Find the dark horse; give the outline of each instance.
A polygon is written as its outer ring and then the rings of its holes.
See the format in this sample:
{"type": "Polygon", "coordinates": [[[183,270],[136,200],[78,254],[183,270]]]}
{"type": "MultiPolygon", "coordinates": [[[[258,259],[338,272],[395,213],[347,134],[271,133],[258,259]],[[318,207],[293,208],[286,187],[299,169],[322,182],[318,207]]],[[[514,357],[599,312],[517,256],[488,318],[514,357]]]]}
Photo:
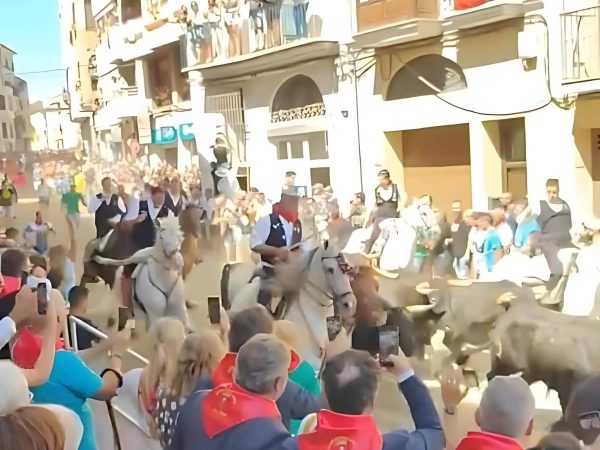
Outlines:
{"type": "MultiPolygon", "coordinates": [[[[131,237],[131,231],[121,224],[117,224],[102,252],[95,251],[93,256],[99,256],[112,259],[121,260],[129,258],[138,250],[135,246],[131,237]]],[[[94,283],[100,278],[113,289],[116,279],[116,272],[119,267],[99,264],[93,259],[84,263],[84,271],[80,283],[83,287],[88,283],[94,283]]]]}
{"type": "Polygon", "coordinates": [[[393,307],[378,294],[379,286],[372,268],[361,265],[351,285],[357,301],[357,305],[355,317],[355,326],[352,337],[353,347],[362,350],[372,350],[373,342],[378,342],[378,333],[374,327],[385,319],[385,325],[399,327],[399,345],[406,356],[413,356],[415,352],[415,334],[413,324],[400,307],[393,307]]]}

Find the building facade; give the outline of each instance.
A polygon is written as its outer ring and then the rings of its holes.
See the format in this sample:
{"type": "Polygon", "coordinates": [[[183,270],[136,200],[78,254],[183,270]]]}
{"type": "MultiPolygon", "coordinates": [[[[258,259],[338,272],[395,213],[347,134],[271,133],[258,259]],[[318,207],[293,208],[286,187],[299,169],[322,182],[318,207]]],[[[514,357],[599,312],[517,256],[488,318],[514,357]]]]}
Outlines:
{"type": "Polygon", "coordinates": [[[59,95],[43,101],[36,102],[30,105],[30,120],[35,132],[31,145],[33,151],[41,151],[48,150],[55,151],[81,148],[81,132],[79,122],[71,121],[70,114],[70,106],[66,104],[63,95],[59,95]]]}
{"type": "Polygon", "coordinates": [[[89,0],[90,10],[96,26],[97,46],[86,57],[96,97],[91,122],[99,151],[106,157],[117,158],[127,155],[133,138],[141,144],[143,156],[163,160],[179,167],[198,163],[209,186],[215,134],[222,133],[232,151],[230,156],[243,188],[254,186],[276,199],[286,171],[296,171],[298,184],[310,188],[315,184],[331,185],[342,206],[358,190],[372,200],[376,173],[385,166],[408,196],[432,195],[438,207],[447,211],[452,200],[462,200],[464,205],[486,210],[504,190],[535,201],[543,196],[546,178],[559,178],[562,196],[578,211],[600,213],[597,196],[600,192],[597,150],[600,132],[596,111],[600,74],[599,0],[316,0],[260,6],[257,2],[229,1],[218,7],[209,2],[122,0],[89,0]]]}
{"type": "Polygon", "coordinates": [[[598,2],[571,0],[553,2],[533,0],[416,0],[408,2],[400,0],[355,1],[353,51],[370,63],[359,79],[359,110],[362,144],[376,148],[362,165],[371,169],[371,176],[381,167],[389,168],[398,183],[412,196],[430,194],[440,209],[448,211],[452,200],[462,200],[464,205],[483,210],[489,208],[500,193],[508,190],[518,197],[537,201],[545,196],[545,181],[549,178],[559,178],[562,197],[571,204],[576,220],[593,210],[598,213],[593,156],[597,138],[593,100],[585,98],[594,93],[592,60],[597,61],[599,54],[589,46],[598,46],[598,2]]]}
{"type": "Polygon", "coordinates": [[[29,120],[29,101],[27,83],[22,79],[15,75],[14,57],[17,53],[0,43],[0,153],[5,154],[16,153],[23,154],[31,150],[30,142],[32,137],[32,129],[29,120]]]}

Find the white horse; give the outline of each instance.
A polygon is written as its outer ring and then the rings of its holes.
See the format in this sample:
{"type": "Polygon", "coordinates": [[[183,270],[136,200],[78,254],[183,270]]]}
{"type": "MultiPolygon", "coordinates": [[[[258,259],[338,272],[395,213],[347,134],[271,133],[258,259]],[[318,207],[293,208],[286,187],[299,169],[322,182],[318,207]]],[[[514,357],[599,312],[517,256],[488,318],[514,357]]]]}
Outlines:
{"type": "MultiPolygon", "coordinates": [[[[276,270],[278,279],[285,291],[292,291],[298,293],[292,298],[285,298],[286,304],[281,318],[302,324],[310,331],[311,341],[305,349],[299,349],[301,357],[318,368],[328,341],[327,324],[326,318],[338,314],[345,326],[352,327],[357,301],[352,290],[347,266],[338,253],[326,244],[324,248],[320,246],[299,250],[295,255],[295,261],[288,264],[280,264],[276,270]]],[[[256,305],[261,280],[256,276],[249,282],[248,270],[233,270],[237,266],[231,266],[229,283],[227,285],[227,295],[231,302],[231,311],[235,313],[256,305]]],[[[278,299],[273,298],[273,304],[278,299]]]]}
{"type": "MultiPolygon", "coordinates": [[[[162,317],[168,316],[177,318],[187,325],[187,313],[185,305],[185,296],[182,272],[184,262],[180,250],[182,236],[178,221],[175,217],[169,216],[168,218],[160,219],[156,242],[154,246],[139,251],[126,260],[116,260],[94,256],[95,261],[105,265],[122,266],[130,264],[138,264],[132,275],[133,282],[134,296],[146,313],[148,318],[147,324],[148,328],[162,317]]],[[[121,267],[117,273],[117,279],[120,279],[121,267]]]]}

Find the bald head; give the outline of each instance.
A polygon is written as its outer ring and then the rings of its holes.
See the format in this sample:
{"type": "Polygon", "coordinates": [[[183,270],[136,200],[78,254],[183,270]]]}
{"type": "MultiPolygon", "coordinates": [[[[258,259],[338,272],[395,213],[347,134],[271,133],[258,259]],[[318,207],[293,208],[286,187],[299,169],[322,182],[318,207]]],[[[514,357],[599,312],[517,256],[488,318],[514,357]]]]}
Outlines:
{"type": "Polygon", "coordinates": [[[379,367],[373,358],[366,352],[355,350],[348,350],[328,360],[322,374],[323,385],[327,400],[331,410],[340,414],[359,415],[369,412],[373,405],[379,381],[379,367]]]}
{"type": "Polygon", "coordinates": [[[535,401],[528,384],[522,378],[514,376],[504,377],[500,376],[492,379],[483,394],[478,412],[479,416],[480,426],[483,431],[514,438],[518,438],[524,436],[535,414],[535,401]]]}
{"type": "Polygon", "coordinates": [[[290,350],[279,340],[271,334],[257,334],[241,346],[236,359],[235,372],[235,380],[240,386],[248,391],[258,394],[277,398],[283,392],[287,379],[291,356],[290,350]],[[279,384],[281,391],[277,393],[279,384]]]}

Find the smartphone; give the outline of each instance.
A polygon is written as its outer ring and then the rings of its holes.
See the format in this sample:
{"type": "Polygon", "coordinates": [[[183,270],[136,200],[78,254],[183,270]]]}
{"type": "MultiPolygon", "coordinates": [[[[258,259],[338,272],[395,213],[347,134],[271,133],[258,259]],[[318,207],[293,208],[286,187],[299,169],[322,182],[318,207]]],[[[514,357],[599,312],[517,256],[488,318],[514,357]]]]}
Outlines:
{"type": "Polygon", "coordinates": [[[326,322],[327,320],[327,329],[329,341],[335,340],[338,335],[341,331],[342,327],[342,324],[340,316],[335,316],[327,317],[326,322]]]}
{"type": "Polygon", "coordinates": [[[382,326],[378,327],[379,343],[379,357],[380,363],[384,366],[392,365],[385,360],[391,355],[399,355],[399,328],[395,326],[382,326]]]}
{"type": "Polygon", "coordinates": [[[208,307],[209,319],[211,324],[220,324],[220,307],[221,309],[220,297],[216,296],[208,296],[208,307]]]}
{"type": "Polygon", "coordinates": [[[44,282],[38,284],[36,288],[37,298],[37,309],[39,315],[44,315],[47,313],[48,299],[47,284],[44,282]]]}
{"type": "Polygon", "coordinates": [[[129,308],[119,308],[118,317],[118,331],[121,331],[125,329],[131,330],[135,330],[135,320],[130,318],[129,313],[129,308]]]}

